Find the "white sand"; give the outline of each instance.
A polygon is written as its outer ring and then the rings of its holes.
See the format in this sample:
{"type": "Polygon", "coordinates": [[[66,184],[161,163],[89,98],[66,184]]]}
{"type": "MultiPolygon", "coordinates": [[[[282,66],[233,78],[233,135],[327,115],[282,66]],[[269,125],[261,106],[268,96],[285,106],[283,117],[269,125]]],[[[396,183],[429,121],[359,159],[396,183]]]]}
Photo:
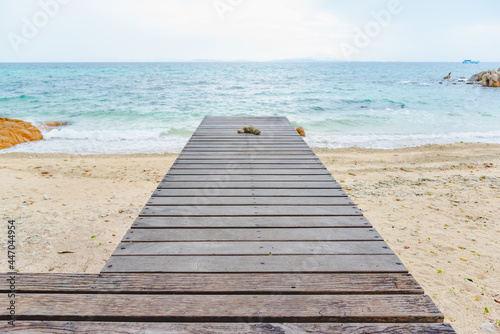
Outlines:
{"type": "MultiPolygon", "coordinates": [[[[368,150],[364,149],[314,150],[381,234],[434,301],[459,333],[477,333],[482,323],[500,321],[500,245],[500,212],[500,145],[488,144],[455,144],[442,146],[429,146],[396,150],[368,150]]],[[[15,219],[17,227],[17,268],[22,272],[98,273],[175,159],[177,155],[114,155],[84,156],[57,154],[0,154],[1,218],[6,224],[8,219],[15,219]],[[61,250],[75,253],[59,254],[61,250]]],[[[0,271],[7,272],[6,256],[0,256],[0,271]]],[[[5,233],[0,233],[0,243],[5,246],[5,233]]]]}

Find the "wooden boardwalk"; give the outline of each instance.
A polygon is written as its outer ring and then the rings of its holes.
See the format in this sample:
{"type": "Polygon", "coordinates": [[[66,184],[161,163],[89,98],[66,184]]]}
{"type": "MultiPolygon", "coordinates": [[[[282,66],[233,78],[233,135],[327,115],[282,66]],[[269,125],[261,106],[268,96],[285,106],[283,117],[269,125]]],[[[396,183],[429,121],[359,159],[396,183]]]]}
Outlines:
{"type": "MultiPolygon", "coordinates": [[[[18,274],[19,305],[16,329],[55,333],[73,331],[90,332],[266,333],[454,333],[451,327],[443,323],[443,316],[393,252],[294,129],[285,117],[206,117],[156,190],[99,275],[67,274],[18,274]],[[263,131],[261,135],[239,134],[235,131],[247,124],[253,124],[263,131]]],[[[7,305],[6,295],[1,295],[0,305],[7,305]]],[[[10,329],[2,324],[0,330],[10,329]]]]}

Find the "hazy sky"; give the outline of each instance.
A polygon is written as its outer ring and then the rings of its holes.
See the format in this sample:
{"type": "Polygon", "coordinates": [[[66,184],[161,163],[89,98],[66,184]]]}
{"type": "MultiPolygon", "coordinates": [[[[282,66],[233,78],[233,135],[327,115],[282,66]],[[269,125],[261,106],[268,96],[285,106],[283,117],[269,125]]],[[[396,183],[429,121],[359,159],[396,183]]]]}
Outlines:
{"type": "Polygon", "coordinates": [[[310,58],[370,61],[461,61],[465,59],[477,59],[483,61],[500,61],[500,1],[494,0],[432,0],[357,0],[345,1],[321,0],[0,0],[0,62],[51,61],[160,61],[205,59],[222,60],[267,60],[312,57],[310,58]]]}

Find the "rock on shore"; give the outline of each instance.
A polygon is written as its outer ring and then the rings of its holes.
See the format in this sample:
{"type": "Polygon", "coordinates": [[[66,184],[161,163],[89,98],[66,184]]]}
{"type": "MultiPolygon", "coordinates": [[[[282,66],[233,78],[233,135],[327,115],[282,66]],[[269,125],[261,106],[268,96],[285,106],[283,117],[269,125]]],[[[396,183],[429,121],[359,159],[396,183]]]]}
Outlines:
{"type": "Polygon", "coordinates": [[[32,141],[38,141],[43,139],[43,136],[38,128],[29,122],[25,122],[21,120],[18,120],[6,118],[0,118],[0,149],[8,148],[18,144],[27,142],[32,141]]]}
{"type": "Polygon", "coordinates": [[[10,148],[11,147],[18,144],[33,141],[38,141],[43,139],[43,136],[40,130],[47,131],[60,126],[68,125],[70,123],[64,122],[57,122],[59,121],[41,123],[38,127],[29,122],[27,122],[20,120],[5,118],[0,118],[0,149],[10,148]]]}

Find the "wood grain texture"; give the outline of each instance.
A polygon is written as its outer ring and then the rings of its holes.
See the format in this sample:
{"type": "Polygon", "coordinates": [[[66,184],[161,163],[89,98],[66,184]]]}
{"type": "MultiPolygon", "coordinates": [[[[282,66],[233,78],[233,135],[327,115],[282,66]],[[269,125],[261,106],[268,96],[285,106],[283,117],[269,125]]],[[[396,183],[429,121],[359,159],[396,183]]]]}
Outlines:
{"type": "Polygon", "coordinates": [[[191,197],[195,196],[210,197],[269,197],[273,196],[280,197],[297,197],[301,198],[312,197],[344,197],[348,195],[341,189],[330,189],[326,188],[320,189],[302,189],[298,190],[282,189],[244,189],[216,188],[209,188],[199,189],[195,188],[187,189],[173,189],[156,189],[153,194],[153,196],[160,196],[191,197]]]}
{"type": "Polygon", "coordinates": [[[180,154],[182,155],[187,154],[193,154],[208,155],[212,154],[231,155],[244,155],[248,156],[255,155],[267,155],[271,154],[280,155],[311,155],[310,149],[306,147],[301,148],[297,147],[293,147],[286,149],[270,147],[262,148],[263,147],[254,148],[242,145],[238,147],[230,148],[219,148],[217,144],[216,148],[207,148],[185,147],[180,154]]]}
{"type": "Polygon", "coordinates": [[[312,218],[314,216],[352,216],[363,215],[356,206],[275,206],[218,206],[213,206],[202,205],[198,206],[145,206],[139,216],[175,216],[179,217],[186,216],[231,216],[235,217],[250,216],[308,216],[312,218]]]}
{"type": "MultiPolygon", "coordinates": [[[[369,322],[375,321],[384,322],[443,322],[443,316],[427,295],[255,295],[134,295],[112,294],[19,294],[18,299],[18,320],[48,320],[137,321],[157,321],[240,322],[369,322]]],[[[7,312],[6,308],[0,308],[3,318],[7,312]]],[[[6,296],[1,296],[2,305],[6,305],[6,296]]]]}
{"type": "MultiPolygon", "coordinates": [[[[406,273],[362,274],[323,274],[319,273],[307,274],[298,273],[290,274],[284,273],[276,274],[270,273],[250,274],[246,273],[232,274],[209,274],[203,273],[191,274],[165,274],[135,273],[115,274],[111,273],[95,274],[32,273],[17,273],[16,278],[16,288],[18,292],[81,293],[113,293],[166,294],[173,293],[196,294],[233,294],[237,293],[246,294],[268,294],[272,293],[293,294],[423,294],[423,290],[411,275],[406,273]]],[[[10,276],[6,274],[0,274],[0,278],[3,282],[10,276]]],[[[0,293],[7,293],[7,290],[0,290],[0,293]]],[[[1,289],[7,289],[5,284],[1,289]]]]}
{"type": "Polygon", "coordinates": [[[17,321],[15,328],[10,328],[4,323],[0,324],[0,331],[7,331],[15,333],[47,333],[54,334],[79,333],[100,334],[115,333],[119,334],[142,333],[161,334],[165,333],[188,334],[196,333],[201,334],[231,334],[235,333],[244,334],[289,334],[306,333],[329,334],[364,334],[368,333],[375,334],[450,334],[455,333],[450,324],[438,323],[260,323],[207,323],[199,324],[193,323],[169,322],[140,322],[98,322],[36,321],[17,321]]]}
{"type": "Polygon", "coordinates": [[[234,152],[221,152],[209,153],[193,152],[183,153],[179,154],[179,159],[187,159],[210,160],[220,159],[227,160],[229,159],[234,160],[246,160],[250,159],[257,160],[296,160],[296,162],[300,162],[304,160],[313,159],[318,159],[315,155],[311,153],[289,153],[283,152],[283,154],[274,152],[269,152],[265,151],[263,152],[233,153],[234,152]]]}
{"type": "Polygon", "coordinates": [[[206,167],[202,169],[198,169],[178,168],[169,170],[168,175],[330,175],[329,171],[321,168],[315,169],[306,169],[308,168],[300,169],[259,169],[241,168],[237,169],[229,168],[218,168],[203,166],[206,167]]]}
{"type": "MultiPolygon", "coordinates": [[[[178,158],[175,163],[182,164],[243,164],[262,165],[277,164],[286,165],[309,164],[315,164],[320,163],[319,158],[303,159],[265,159],[267,160],[250,158],[244,159],[203,159],[203,161],[196,159],[178,158]]],[[[285,168],[291,168],[288,166],[282,166],[285,168]]],[[[255,168],[259,168],[256,165],[255,168]]],[[[317,166],[322,166],[321,164],[317,166]]],[[[267,166],[263,166],[267,168],[267,166]]]]}
{"type": "Polygon", "coordinates": [[[323,175],[253,175],[249,174],[245,175],[220,174],[198,175],[178,175],[168,174],[163,178],[162,182],[178,181],[181,182],[204,182],[208,181],[215,182],[244,182],[248,181],[267,182],[318,182],[332,181],[334,180],[332,176],[327,174],[323,175]]]}
{"type": "Polygon", "coordinates": [[[281,216],[283,217],[185,217],[138,217],[132,225],[132,229],[157,228],[202,228],[206,229],[245,228],[250,228],[254,227],[263,228],[300,228],[298,229],[325,227],[371,227],[371,225],[365,217],[359,216],[314,217],[314,219],[306,217],[281,216]]]}
{"type": "Polygon", "coordinates": [[[259,181],[250,181],[252,182],[236,181],[233,182],[229,181],[214,181],[192,182],[173,181],[161,182],[157,188],[162,189],[174,188],[181,189],[187,189],[224,188],[232,188],[236,189],[240,188],[245,189],[288,189],[295,190],[298,192],[304,189],[341,189],[340,185],[332,180],[328,182],[306,182],[308,181],[299,182],[271,181],[273,182],[259,181]]]}
{"type": "Polygon", "coordinates": [[[390,249],[385,242],[374,242],[370,241],[360,242],[336,242],[326,241],[306,242],[302,241],[258,242],[223,242],[205,241],[196,243],[190,242],[124,242],[118,245],[113,254],[114,256],[143,255],[159,256],[162,255],[309,255],[369,255],[394,254],[390,249]]]}
{"type": "Polygon", "coordinates": [[[292,273],[296,272],[349,273],[374,273],[378,272],[407,273],[406,268],[395,255],[294,255],[257,256],[187,256],[111,256],[101,272],[141,272],[172,273],[176,272],[191,273],[201,272],[224,273],[235,273],[242,272],[253,273],[272,272],[276,273],[283,272],[292,273]]]}
{"type": "Polygon", "coordinates": [[[322,164],[317,162],[313,163],[304,164],[300,163],[290,164],[282,165],[284,164],[268,163],[237,163],[233,162],[229,163],[213,163],[209,164],[197,162],[193,163],[186,163],[182,161],[176,161],[172,166],[170,170],[171,171],[178,169],[189,170],[193,169],[194,170],[200,169],[205,170],[229,170],[250,169],[257,173],[259,169],[270,170],[292,170],[296,169],[307,170],[318,170],[325,171],[326,169],[322,164]]]}
{"type": "Polygon", "coordinates": [[[232,229],[229,228],[225,229],[130,229],[124,236],[123,241],[145,241],[149,242],[178,241],[210,241],[214,242],[219,241],[379,241],[383,239],[374,228],[326,228],[304,229],[271,228],[263,229],[256,228],[238,229],[232,229]]]}
{"type": "Polygon", "coordinates": [[[299,205],[303,206],[306,205],[317,206],[324,205],[337,206],[346,205],[351,206],[355,204],[347,197],[279,197],[206,197],[202,196],[194,197],[158,197],[154,196],[149,199],[147,203],[148,206],[183,206],[202,205],[215,206],[234,205],[238,206],[245,205],[291,205],[295,206],[299,205]]]}
{"type": "Polygon", "coordinates": [[[309,146],[304,143],[300,144],[285,144],[265,145],[267,146],[259,145],[253,145],[237,143],[230,144],[230,143],[223,144],[223,143],[214,146],[213,144],[205,143],[189,143],[183,148],[186,150],[197,149],[195,150],[217,151],[222,150],[220,151],[245,150],[280,150],[285,151],[306,150],[310,150],[309,146]]]}
{"type": "Polygon", "coordinates": [[[193,138],[188,141],[188,144],[196,144],[213,145],[210,147],[215,147],[220,144],[231,144],[255,146],[260,146],[264,147],[276,145],[288,145],[292,146],[297,145],[308,145],[301,139],[296,139],[292,138],[284,139],[275,139],[267,138],[269,139],[256,138],[259,136],[255,136],[255,138],[248,139],[244,139],[237,140],[233,138],[219,138],[217,139],[209,137],[202,139],[193,138]]]}

